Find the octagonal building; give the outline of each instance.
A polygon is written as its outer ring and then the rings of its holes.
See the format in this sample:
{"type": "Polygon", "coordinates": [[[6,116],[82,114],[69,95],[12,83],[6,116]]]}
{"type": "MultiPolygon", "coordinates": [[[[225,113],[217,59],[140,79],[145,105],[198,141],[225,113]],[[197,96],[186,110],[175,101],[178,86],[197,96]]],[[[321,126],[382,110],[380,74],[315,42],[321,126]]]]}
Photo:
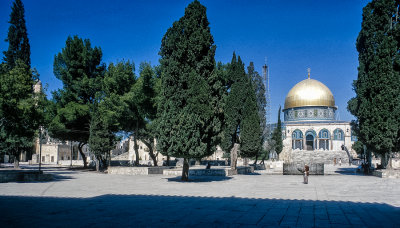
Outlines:
{"type": "Polygon", "coordinates": [[[352,134],[350,122],[337,120],[336,117],[337,106],[335,106],[335,99],[330,89],[319,81],[311,78],[309,73],[308,78],[295,84],[285,97],[285,102],[283,111],[284,115],[284,138],[283,142],[284,146],[280,159],[286,162],[317,163],[322,163],[329,164],[337,162],[341,159],[343,163],[347,162],[357,155],[351,148],[355,138],[352,134]]]}

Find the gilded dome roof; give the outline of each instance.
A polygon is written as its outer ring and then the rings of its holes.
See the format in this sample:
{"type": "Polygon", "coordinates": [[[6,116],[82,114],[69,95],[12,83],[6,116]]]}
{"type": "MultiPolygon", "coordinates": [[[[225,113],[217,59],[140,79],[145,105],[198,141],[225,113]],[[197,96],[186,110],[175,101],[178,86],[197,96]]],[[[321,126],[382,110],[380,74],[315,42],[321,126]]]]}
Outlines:
{"type": "Polygon", "coordinates": [[[332,93],[329,88],[322,83],[316,80],[308,78],[298,83],[290,90],[285,99],[284,109],[299,107],[310,106],[318,106],[335,107],[335,100],[332,93]]]}

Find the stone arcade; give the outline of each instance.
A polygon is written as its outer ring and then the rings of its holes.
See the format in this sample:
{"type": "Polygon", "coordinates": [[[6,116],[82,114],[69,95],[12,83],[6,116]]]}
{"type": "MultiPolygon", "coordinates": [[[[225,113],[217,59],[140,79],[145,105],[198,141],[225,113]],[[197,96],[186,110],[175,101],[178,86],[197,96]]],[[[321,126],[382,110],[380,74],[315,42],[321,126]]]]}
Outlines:
{"type": "Polygon", "coordinates": [[[296,84],[289,92],[286,97],[283,111],[284,115],[284,138],[283,143],[284,147],[279,159],[286,161],[284,162],[321,163],[330,164],[341,159],[343,163],[349,162],[349,158],[357,156],[351,148],[355,138],[352,134],[350,122],[336,120],[335,116],[337,109],[334,97],[329,88],[319,81],[310,78],[310,71],[308,71],[308,78],[296,84]]]}

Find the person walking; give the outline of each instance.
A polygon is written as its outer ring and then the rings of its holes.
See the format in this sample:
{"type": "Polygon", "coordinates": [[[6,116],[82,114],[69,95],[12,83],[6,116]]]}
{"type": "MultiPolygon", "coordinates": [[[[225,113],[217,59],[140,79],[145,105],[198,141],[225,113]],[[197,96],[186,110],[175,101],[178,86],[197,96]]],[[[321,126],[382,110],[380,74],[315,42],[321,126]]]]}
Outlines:
{"type": "Polygon", "coordinates": [[[306,164],[305,163],[304,170],[304,175],[303,173],[304,177],[304,184],[308,184],[309,169],[309,166],[306,164]]]}
{"type": "Polygon", "coordinates": [[[340,158],[339,158],[339,165],[340,167],[342,163],[342,159],[340,158]]]}

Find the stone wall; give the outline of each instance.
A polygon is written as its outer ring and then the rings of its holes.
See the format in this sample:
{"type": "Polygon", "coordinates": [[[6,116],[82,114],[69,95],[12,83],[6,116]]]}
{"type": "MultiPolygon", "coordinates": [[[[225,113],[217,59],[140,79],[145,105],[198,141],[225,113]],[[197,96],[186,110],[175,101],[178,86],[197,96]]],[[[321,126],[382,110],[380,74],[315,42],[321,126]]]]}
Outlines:
{"type": "Polygon", "coordinates": [[[0,173],[0,183],[10,182],[21,181],[48,181],[53,180],[53,175],[51,174],[43,174],[43,172],[36,171],[16,170],[1,170],[0,173]]]}
{"type": "MultiPolygon", "coordinates": [[[[244,166],[242,167],[237,167],[237,170],[233,170],[230,168],[215,168],[207,169],[197,168],[189,169],[189,176],[230,176],[238,174],[246,174],[253,173],[254,171],[254,167],[248,166],[244,166]]],[[[164,170],[163,173],[164,175],[173,176],[181,176],[182,174],[182,169],[167,169],[169,170],[164,170]]]]}
{"type": "Polygon", "coordinates": [[[323,151],[325,150],[317,151],[307,151],[295,150],[291,152],[291,161],[294,163],[311,164],[316,163],[333,164],[334,162],[334,158],[336,158],[338,164],[340,157],[342,161],[342,164],[348,164],[349,161],[347,153],[344,151],[323,151]]]}
{"type": "Polygon", "coordinates": [[[110,166],[112,167],[108,167],[108,174],[130,175],[142,175],[159,174],[163,174],[163,170],[172,168],[170,167],[165,167],[167,166],[159,167],[130,167],[114,166],[110,166]]]}
{"type": "MultiPolygon", "coordinates": [[[[69,166],[71,165],[71,161],[69,160],[60,160],[59,162],[58,160],[58,165],[65,166],[69,166]]],[[[83,166],[84,164],[83,165],[83,160],[72,160],[72,165],[75,166],[83,166]]]]}

